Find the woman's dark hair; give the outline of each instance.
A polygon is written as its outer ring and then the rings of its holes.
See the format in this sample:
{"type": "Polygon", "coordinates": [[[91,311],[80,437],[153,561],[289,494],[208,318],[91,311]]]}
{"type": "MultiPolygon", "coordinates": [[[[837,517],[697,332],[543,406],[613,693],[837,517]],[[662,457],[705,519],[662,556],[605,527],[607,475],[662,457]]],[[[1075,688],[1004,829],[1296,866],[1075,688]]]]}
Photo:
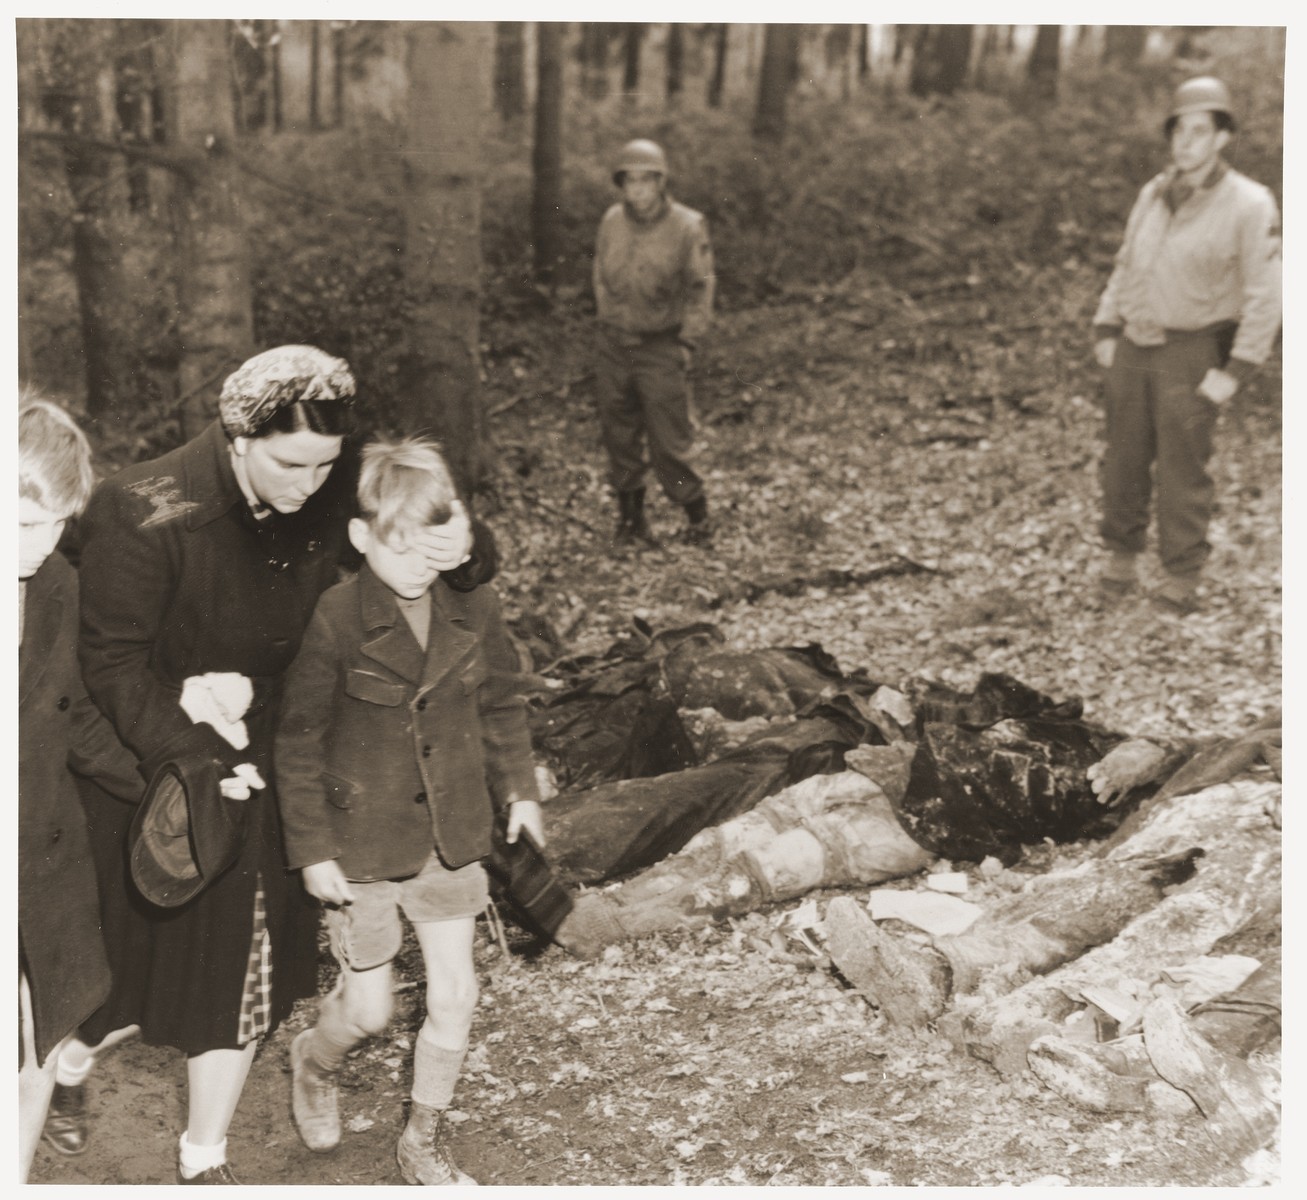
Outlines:
{"type": "MultiPolygon", "coordinates": [[[[1230,113],[1220,110],[1209,110],[1216,132],[1224,131],[1234,134],[1237,129],[1236,123],[1230,113]]],[[[1179,118],[1171,115],[1164,124],[1164,133],[1166,140],[1170,141],[1179,118]]]]}
{"type": "Polygon", "coordinates": [[[335,399],[304,399],[285,404],[275,410],[252,437],[264,437],[280,433],[294,433],[306,430],[328,436],[349,436],[356,428],[355,404],[335,399]]]}

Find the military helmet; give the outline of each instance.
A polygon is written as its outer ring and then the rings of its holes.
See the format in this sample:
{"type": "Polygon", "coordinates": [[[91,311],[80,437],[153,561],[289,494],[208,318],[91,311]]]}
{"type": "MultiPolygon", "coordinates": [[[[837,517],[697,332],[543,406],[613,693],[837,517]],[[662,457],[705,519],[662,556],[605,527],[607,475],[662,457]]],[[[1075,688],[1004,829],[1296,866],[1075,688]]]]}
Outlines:
{"type": "Polygon", "coordinates": [[[623,172],[640,170],[655,172],[665,177],[668,173],[666,156],[661,146],[651,140],[645,139],[634,139],[623,146],[617,158],[612,177],[615,185],[621,187],[623,172]]]}
{"type": "Polygon", "coordinates": [[[1202,76],[1189,79],[1179,84],[1175,91],[1169,116],[1172,120],[1187,114],[1199,112],[1223,112],[1228,116],[1233,117],[1230,93],[1224,82],[1212,76],[1202,76]]]}

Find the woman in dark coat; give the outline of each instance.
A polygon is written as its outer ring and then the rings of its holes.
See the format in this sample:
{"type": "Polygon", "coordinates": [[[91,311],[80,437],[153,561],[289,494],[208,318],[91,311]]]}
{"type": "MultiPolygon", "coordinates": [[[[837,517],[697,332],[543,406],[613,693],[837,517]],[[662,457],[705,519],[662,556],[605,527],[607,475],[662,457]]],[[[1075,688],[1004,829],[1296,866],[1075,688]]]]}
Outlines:
{"type": "MultiPolygon", "coordinates": [[[[83,520],[81,658],[87,689],[141,761],[146,779],[162,761],[199,757],[226,767],[223,794],[249,797],[245,840],[237,862],[179,909],[156,909],[133,888],[123,852],[132,810],[93,790],[84,796],[100,871],[105,938],[115,982],[112,995],[81,1033],[93,1045],[127,1026],[139,1025],[144,1041],[177,1047],[188,1056],[189,1124],[181,1139],[179,1182],[235,1183],[226,1161],[226,1135],[259,1037],[275,1028],[298,998],[315,994],[317,908],[285,868],[277,809],[270,787],[246,784],[273,780],[270,755],[281,684],[320,593],[337,580],[353,504],[353,473],[341,459],[355,387],[347,364],[311,347],[291,345],[257,355],[225,381],[218,421],[177,451],[125,470],[96,490],[83,520]],[[239,674],[252,683],[253,700],[244,716],[249,746],[238,750],[208,725],[194,724],[178,702],[186,680],[211,673],[239,674]]],[[[428,550],[442,568],[467,561],[467,519],[461,518],[428,550]]]]}

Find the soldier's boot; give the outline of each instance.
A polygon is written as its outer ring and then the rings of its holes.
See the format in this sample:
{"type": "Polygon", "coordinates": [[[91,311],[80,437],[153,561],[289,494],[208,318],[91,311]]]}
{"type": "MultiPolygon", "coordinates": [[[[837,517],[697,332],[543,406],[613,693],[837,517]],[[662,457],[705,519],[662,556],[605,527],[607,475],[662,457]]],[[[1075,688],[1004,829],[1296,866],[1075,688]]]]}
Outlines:
{"type": "Polygon", "coordinates": [[[685,505],[687,524],[683,537],[688,544],[703,546],[710,544],[712,536],[712,526],[709,515],[706,497],[701,496],[685,505]]]}
{"type": "Polygon", "coordinates": [[[1099,578],[1099,589],[1106,598],[1114,599],[1125,595],[1135,588],[1137,575],[1137,554],[1128,551],[1112,550],[1099,578]]]}
{"type": "Polygon", "coordinates": [[[639,544],[654,548],[659,546],[648,525],[644,510],[645,488],[639,488],[628,491],[618,492],[619,520],[613,539],[613,546],[617,548],[639,544]]]}

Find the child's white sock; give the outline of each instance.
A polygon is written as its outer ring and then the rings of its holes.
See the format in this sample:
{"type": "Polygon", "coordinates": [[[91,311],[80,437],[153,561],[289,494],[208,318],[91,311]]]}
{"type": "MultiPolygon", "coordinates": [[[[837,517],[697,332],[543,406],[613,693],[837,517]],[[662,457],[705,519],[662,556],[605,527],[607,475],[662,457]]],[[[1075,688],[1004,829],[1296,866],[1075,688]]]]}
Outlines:
{"type": "Polygon", "coordinates": [[[436,1109],[443,1110],[449,1107],[468,1047],[466,1043],[456,1051],[439,1046],[420,1033],[416,1040],[414,1064],[414,1077],[411,1095],[414,1102],[436,1109]]]}
{"type": "Polygon", "coordinates": [[[69,1056],[67,1048],[60,1053],[56,1066],[55,1083],[65,1087],[76,1087],[85,1082],[95,1064],[96,1059],[94,1055],[71,1055],[75,1060],[80,1058],[80,1065],[68,1063],[69,1056]]]}
{"type": "Polygon", "coordinates": [[[227,1139],[223,1139],[220,1143],[211,1146],[195,1145],[189,1141],[187,1132],[183,1132],[179,1140],[179,1169],[184,1178],[191,1179],[208,1169],[219,1166],[227,1161],[227,1139]]]}

